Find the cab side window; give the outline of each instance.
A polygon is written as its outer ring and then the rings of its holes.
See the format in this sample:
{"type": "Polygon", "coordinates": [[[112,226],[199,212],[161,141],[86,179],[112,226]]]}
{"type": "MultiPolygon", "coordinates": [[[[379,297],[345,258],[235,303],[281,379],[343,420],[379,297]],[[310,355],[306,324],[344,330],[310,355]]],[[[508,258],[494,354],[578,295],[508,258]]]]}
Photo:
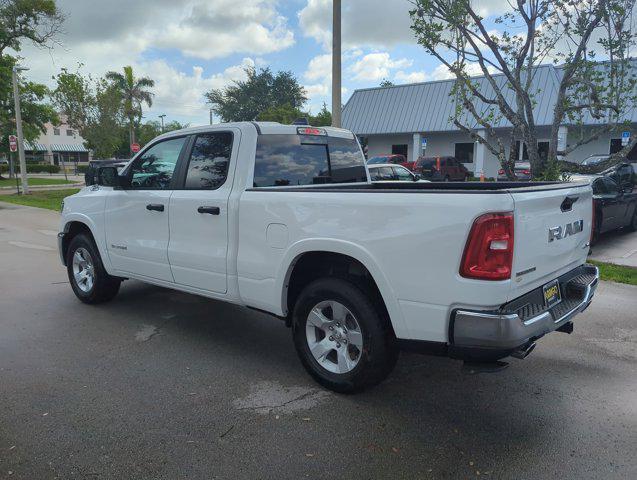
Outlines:
{"type": "Polygon", "coordinates": [[[185,184],[185,189],[204,189],[213,190],[218,188],[224,184],[226,180],[232,150],[233,136],[231,132],[219,132],[200,135],[197,136],[189,160],[185,184]]]}
{"type": "Polygon", "coordinates": [[[165,190],[170,188],[176,165],[186,140],[186,136],[163,141],[154,145],[146,151],[134,161],[131,167],[131,183],[130,188],[135,189],[150,189],[165,190]]]}

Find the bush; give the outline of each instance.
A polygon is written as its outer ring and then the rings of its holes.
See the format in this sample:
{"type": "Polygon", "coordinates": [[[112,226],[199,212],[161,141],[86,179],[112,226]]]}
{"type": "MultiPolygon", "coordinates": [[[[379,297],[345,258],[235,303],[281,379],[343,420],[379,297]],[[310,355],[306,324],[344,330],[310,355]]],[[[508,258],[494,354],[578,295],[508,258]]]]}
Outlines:
{"type": "MultiPolygon", "coordinates": [[[[51,174],[60,172],[60,168],[58,165],[42,164],[37,164],[29,163],[26,165],[27,169],[27,173],[47,173],[51,174]]],[[[9,166],[3,163],[0,167],[0,174],[8,173],[9,169],[9,166]]],[[[20,173],[19,166],[16,166],[16,173],[20,173]]]]}
{"type": "Polygon", "coordinates": [[[89,167],[88,165],[78,165],[77,168],[77,173],[80,174],[84,174],[88,171],[89,167]]]}

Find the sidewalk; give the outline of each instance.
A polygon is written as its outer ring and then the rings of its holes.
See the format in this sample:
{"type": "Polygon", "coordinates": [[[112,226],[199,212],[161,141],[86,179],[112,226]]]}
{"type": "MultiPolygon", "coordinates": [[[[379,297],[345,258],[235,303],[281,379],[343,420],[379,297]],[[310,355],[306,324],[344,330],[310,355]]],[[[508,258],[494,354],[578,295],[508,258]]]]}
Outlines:
{"type": "Polygon", "coordinates": [[[592,254],[588,257],[593,260],[621,265],[629,266],[637,268],[637,232],[617,231],[610,232],[601,236],[597,244],[592,247],[592,254]]]}

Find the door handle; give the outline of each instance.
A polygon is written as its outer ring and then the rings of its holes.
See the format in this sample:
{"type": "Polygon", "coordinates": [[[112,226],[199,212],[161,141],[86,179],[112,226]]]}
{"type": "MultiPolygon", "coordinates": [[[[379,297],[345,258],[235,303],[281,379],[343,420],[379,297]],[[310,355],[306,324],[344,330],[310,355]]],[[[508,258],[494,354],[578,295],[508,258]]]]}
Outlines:
{"type": "Polygon", "coordinates": [[[147,206],[146,204],[146,209],[150,211],[158,211],[163,212],[164,210],[164,205],[162,204],[148,204],[147,206]]]}
{"type": "Polygon", "coordinates": [[[198,212],[199,213],[204,214],[219,215],[220,213],[220,209],[219,207],[211,206],[199,206],[197,210],[198,212]]]}

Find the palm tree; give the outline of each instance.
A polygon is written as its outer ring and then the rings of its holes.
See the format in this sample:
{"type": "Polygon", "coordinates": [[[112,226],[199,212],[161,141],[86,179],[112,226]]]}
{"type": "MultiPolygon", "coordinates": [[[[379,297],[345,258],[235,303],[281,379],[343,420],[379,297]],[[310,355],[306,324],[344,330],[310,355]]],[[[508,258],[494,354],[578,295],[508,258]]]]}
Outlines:
{"type": "Polygon", "coordinates": [[[147,77],[135,78],[131,66],[125,66],[122,73],[112,71],[106,72],[106,78],[113,83],[120,93],[122,97],[124,115],[129,119],[129,126],[130,144],[135,143],[135,120],[142,117],[142,104],[145,103],[148,107],[152,107],[152,101],[153,93],[147,89],[154,87],[155,81],[147,77]]]}

